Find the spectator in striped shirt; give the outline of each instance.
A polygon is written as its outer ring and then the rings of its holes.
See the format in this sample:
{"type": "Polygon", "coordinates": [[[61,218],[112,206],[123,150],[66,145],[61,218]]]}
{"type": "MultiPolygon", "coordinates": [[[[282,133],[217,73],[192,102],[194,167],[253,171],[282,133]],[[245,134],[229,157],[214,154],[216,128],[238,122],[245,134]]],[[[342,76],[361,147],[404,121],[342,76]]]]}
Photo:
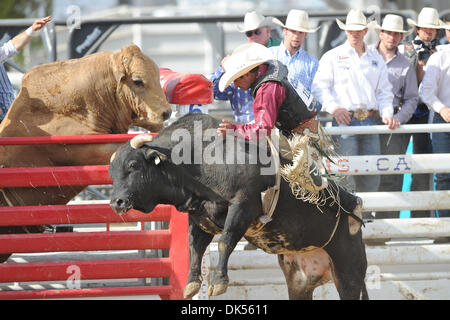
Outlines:
{"type": "MultiPolygon", "coordinates": [[[[223,64],[229,56],[226,56],[222,61],[220,65],[210,79],[213,84],[214,94],[214,98],[218,100],[229,100],[234,117],[236,122],[247,123],[253,121],[254,117],[252,105],[253,105],[253,99],[250,93],[250,90],[243,90],[236,87],[233,83],[226,88],[224,92],[221,92],[218,88],[219,82],[222,76],[226,72],[223,68],[223,64]]],[[[274,38],[270,37],[271,24],[276,23],[281,23],[279,20],[273,17],[265,17],[253,11],[246,13],[244,20],[244,27],[239,30],[241,32],[245,32],[245,34],[249,43],[258,43],[267,47],[276,46],[280,45],[281,39],[274,38]]]]}
{"type": "Polygon", "coordinates": [[[270,48],[271,51],[275,59],[287,66],[289,74],[288,75],[288,80],[300,95],[305,89],[311,92],[314,77],[319,65],[318,60],[301,48],[306,38],[308,33],[316,32],[319,28],[311,29],[308,22],[309,18],[306,11],[293,9],[289,11],[285,24],[274,22],[283,27],[284,40],[280,46],[270,48]]]}
{"type": "Polygon", "coordinates": [[[35,20],[33,24],[26,30],[4,44],[0,49],[0,117],[2,121],[5,116],[8,110],[15,97],[13,88],[9,79],[6,71],[4,67],[4,62],[11,57],[17,54],[21,50],[29,43],[32,38],[33,33],[38,31],[44,27],[51,20],[51,16],[39,19],[35,20]]]}

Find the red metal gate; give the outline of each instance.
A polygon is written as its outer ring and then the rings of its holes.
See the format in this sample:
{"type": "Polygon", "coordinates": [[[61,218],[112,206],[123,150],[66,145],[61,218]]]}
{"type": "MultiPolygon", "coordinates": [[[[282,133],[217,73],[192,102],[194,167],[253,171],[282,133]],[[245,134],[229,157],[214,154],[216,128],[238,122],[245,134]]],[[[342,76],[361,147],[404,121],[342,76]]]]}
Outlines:
{"type": "MultiPolygon", "coordinates": [[[[160,295],[162,299],[183,299],[183,287],[187,283],[188,263],[188,231],[187,214],[178,212],[173,206],[160,205],[149,215],[133,210],[119,217],[107,204],[91,204],[89,205],[57,205],[35,206],[0,207],[0,226],[44,225],[98,223],[144,222],[153,221],[169,221],[169,228],[165,230],[151,230],[129,231],[83,232],[0,235],[0,253],[23,253],[77,251],[169,249],[169,258],[122,259],[108,260],[11,263],[0,264],[0,282],[26,282],[67,280],[69,276],[68,271],[71,266],[77,266],[82,280],[102,279],[151,278],[169,277],[169,285],[155,286],[148,286],[47,290],[0,291],[0,299],[61,298],[149,295],[160,295]]],[[[28,186],[82,185],[100,185],[113,183],[108,174],[108,165],[100,166],[17,168],[0,168],[0,188],[28,186]]],[[[114,135],[100,136],[10,138],[0,138],[0,144],[7,145],[28,144],[125,142],[135,135],[114,135]]]]}

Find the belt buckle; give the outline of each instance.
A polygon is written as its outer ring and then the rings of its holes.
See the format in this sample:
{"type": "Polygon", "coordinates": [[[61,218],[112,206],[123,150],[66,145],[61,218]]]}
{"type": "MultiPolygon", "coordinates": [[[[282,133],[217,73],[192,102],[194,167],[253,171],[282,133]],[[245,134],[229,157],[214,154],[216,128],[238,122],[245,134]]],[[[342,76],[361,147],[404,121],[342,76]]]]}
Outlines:
{"type": "Polygon", "coordinates": [[[366,109],[358,109],[353,112],[353,116],[356,120],[361,121],[363,121],[368,118],[369,114],[369,111],[366,109]]]}

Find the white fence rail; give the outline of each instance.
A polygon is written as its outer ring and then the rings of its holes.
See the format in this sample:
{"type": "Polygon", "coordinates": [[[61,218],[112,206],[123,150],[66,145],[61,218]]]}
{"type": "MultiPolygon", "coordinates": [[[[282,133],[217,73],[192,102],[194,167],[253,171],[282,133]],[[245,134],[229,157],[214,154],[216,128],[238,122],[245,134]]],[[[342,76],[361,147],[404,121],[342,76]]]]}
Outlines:
{"type": "MultiPolygon", "coordinates": [[[[412,191],[408,192],[375,192],[357,193],[363,200],[363,211],[369,212],[374,211],[388,211],[411,210],[441,210],[450,208],[450,191],[412,191]]],[[[447,230],[450,236],[450,229],[447,230]]]]}
{"type": "Polygon", "coordinates": [[[389,129],[386,125],[362,126],[350,126],[328,127],[328,126],[324,128],[326,132],[331,135],[356,134],[386,134],[409,133],[415,133],[426,132],[430,133],[437,132],[450,132],[450,122],[445,124],[415,124],[403,125],[398,128],[394,130],[389,129]]]}
{"type": "Polygon", "coordinates": [[[331,158],[335,163],[326,160],[326,164],[327,170],[331,173],[343,175],[367,175],[394,174],[423,173],[443,173],[449,171],[450,157],[450,153],[443,153],[441,154],[414,154],[392,155],[377,155],[355,156],[343,156],[340,158],[331,158]]]}

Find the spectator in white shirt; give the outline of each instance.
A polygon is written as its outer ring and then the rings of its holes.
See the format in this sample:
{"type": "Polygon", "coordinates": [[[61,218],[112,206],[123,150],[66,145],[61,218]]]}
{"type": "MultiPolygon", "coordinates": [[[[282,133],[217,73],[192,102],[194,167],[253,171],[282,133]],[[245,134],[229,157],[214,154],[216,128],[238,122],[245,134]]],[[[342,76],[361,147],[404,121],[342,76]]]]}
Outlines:
{"type": "MultiPolygon", "coordinates": [[[[428,107],[434,111],[433,123],[450,123],[450,92],[449,88],[450,80],[450,48],[448,47],[431,55],[427,63],[425,73],[419,89],[419,95],[421,99],[428,107]]],[[[433,153],[450,153],[450,132],[437,132],[432,134],[432,149],[433,153]]],[[[450,173],[436,173],[436,190],[450,190],[450,173]]],[[[450,13],[444,17],[445,24],[444,26],[447,38],[450,42],[450,13]]],[[[450,217],[450,209],[438,210],[439,217],[450,217]]]]}
{"type": "MultiPolygon", "coordinates": [[[[323,106],[323,110],[333,115],[333,126],[358,126],[377,125],[377,115],[381,116],[381,121],[391,129],[397,128],[400,124],[393,116],[393,98],[392,87],[388,79],[388,74],[386,64],[381,56],[375,50],[369,50],[364,41],[364,37],[372,23],[368,24],[364,15],[361,10],[350,10],[346,18],[346,24],[336,19],[340,28],[346,31],[347,41],[343,44],[329,51],[323,55],[319,63],[319,67],[313,82],[313,93],[323,106]]],[[[380,155],[379,135],[342,135],[337,137],[338,152],[343,156],[362,155],[380,155]]],[[[376,192],[378,188],[380,179],[379,175],[372,175],[366,176],[357,175],[348,177],[347,187],[354,191],[361,192],[376,192]]]]}

